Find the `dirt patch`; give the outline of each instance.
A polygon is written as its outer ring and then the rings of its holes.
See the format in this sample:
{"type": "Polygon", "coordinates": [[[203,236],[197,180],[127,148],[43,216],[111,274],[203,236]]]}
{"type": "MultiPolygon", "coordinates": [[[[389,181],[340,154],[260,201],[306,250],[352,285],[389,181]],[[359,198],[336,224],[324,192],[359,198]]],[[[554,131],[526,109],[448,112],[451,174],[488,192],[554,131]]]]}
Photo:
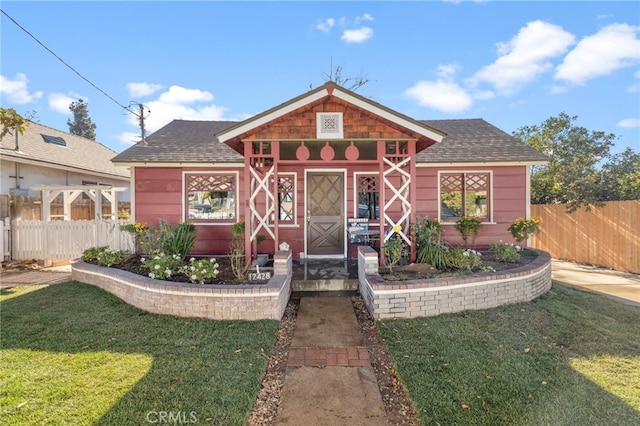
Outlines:
{"type": "MultiPolygon", "coordinates": [[[[238,279],[232,272],[230,257],[224,256],[220,257],[215,257],[216,261],[219,265],[219,272],[217,277],[205,280],[204,284],[225,285],[229,285],[248,284],[248,278],[238,279]]],[[[146,277],[150,271],[142,266],[142,257],[138,255],[132,255],[119,264],[110,267],[123,270],[146,277]]],[[[190,283],[189,278],[183,274],[176,274],[165,281],[190,283]]],[[[254,280],[250,284],[265,284],[269,280],[254,280]]]]}
{"type": "MultiPolygon", "coordinates": [[[[461,275],[460,271],[441,271],[434,268],[431,265],[422,263],[412,264],[394,267],[390,272],[388,268],[380,268],[379,273],[383,279],[391,281],[400,281],[439,278],[461,275]]],[[[524,250],[519,260],[515,263],[499,262],[492,251],[481,251],[482,261],[481,267],[469,272],[462,273],[470,273],[479,272],[483,267],[486,270],[492,270],[498,272],[520,267],[530,263],[537,257],[537,253],[532,250],[524,250]]]]}

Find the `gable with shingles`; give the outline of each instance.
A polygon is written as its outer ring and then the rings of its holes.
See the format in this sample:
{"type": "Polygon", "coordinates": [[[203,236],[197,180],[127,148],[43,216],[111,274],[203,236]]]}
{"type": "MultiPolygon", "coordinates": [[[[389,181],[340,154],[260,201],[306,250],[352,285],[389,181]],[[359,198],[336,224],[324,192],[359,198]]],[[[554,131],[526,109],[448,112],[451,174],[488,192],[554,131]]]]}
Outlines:
{"type": "Polygon", "coordinates": [[[72,170],[86,174],[125,180],[129,180],[129,171],[124,167],[116,165],[110,161],[117,153],[96,141],[60,131],[56,129],[30,121],[24,135],[19,135],[16,143],[16,135],[7,134],[0,139],[0,157],[5,160],[21,163],[28,163],[50,168],[72,170]],[[64,139],[64,146],[45,142],[43,135],[51,136],[64,139]]]}

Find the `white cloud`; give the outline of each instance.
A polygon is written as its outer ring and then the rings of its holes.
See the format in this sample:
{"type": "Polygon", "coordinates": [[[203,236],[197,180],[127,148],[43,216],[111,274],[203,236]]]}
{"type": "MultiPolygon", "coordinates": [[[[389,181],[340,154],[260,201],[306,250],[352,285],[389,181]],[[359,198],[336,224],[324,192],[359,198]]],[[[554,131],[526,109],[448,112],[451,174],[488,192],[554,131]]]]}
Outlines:
{"type": "Polygon", "coordinates": [[[164,88],[162,85],[156,84],[147,83],[141,82],[143,83],[128,83],[126,86],[128,90],[131,97],[141,97],[150,95],[164,88]]]}
{"type": "Polygon", "coordinates": [[[619,127],[626,128],[635,128],[640,127],[640,119],[636,118],[627,118],[629,119],[624,119],[619,121],[617,124],[619,127]]]}
{"type": "Polygon", "coordinates": [[[12,80],[0,75],[0,93],[8,99],[12,103],[21,105],[33,102],[39,99],[43,96],[43,92],[41,91],[30,93],[28,89],[28,81],[29,81],[24,73],[17,73],[14,80],[12,80]]]}
{"type": "Polygon", "coordinates": [[[333,18],[329,18],[325,20],[320,22],[316,25],[316,29],[317,29],[324,32],[329,32],[333,27],[335,24],[335,19],[333,18]]]}
{"type": "Polygon", "coordinates": [[[370,39],[373,35],[373,29],[369,27],[364,26],[360,28],[353,30],[344,30],[343,34],[340,39],[348,43],[362,43],[370,39]]]}
{"type": "MultiPolygon", "coordinates": [[[[167,90],[159,94],[158,99],[143,103],[151,111],[145,120],[145,126],[148,133],[153,132],[175,119],[194,120],[225,120],[225,113],[227,108],[209,103],[215,98],[211,93],[197,89],[189,89],[174,85],[167,90]]],[[[127,120],[131,125],[138,126],[138,120],[136,116],[131,113],[127,120]]],[[[126,133],[121,135],[121,139],[130,142],[130,134],[126,133]]],[[[134,140],[140,140],[139,136],[134,140]]]]}
{"type": "Polygon", "coordinates": [[[441,79],[435,81],[420,81],[410,88],[405,91],[405,95],[416,100],[421,105],[429,107],[443,112],[452,113],[461,112],[470,107],[473,103],[473,99],[464,89],[454,82],[441,79]]]}
{"type": "Polygon", "coordinates": [[[479,70],[467,83],[474,85],[483,82],[489,83],[501,94],[507,95],[511,94],[543,73],[553,68],[549,60],[563,54],[575,40],[573,35],[565,31],[559,26],[538,20],[529,23],[521,29],[509,42],[496,44],[499,56],[495,62],[479,70]]]}
{"type": "Polygon", "coordinates": [[[361,16],[356,17],[355,22],[356,25],[360,25],[363,22],[369,22],[374,21],[374,18],[368,13],[366,13],[361,16]]]}
{"type": "Polygon", "coordinates": [[[211,93],[197,89],[188,89],[175,85],[170,87],[168,91],[161,94],[159,100],[160,102],[168,104],[188,104],[196,102],[211,101],[215,98],[211,93]]]}
{"type": "Polygon", "coordinates": [[[593,35],[583,38],[571,52],[565,57],[563,62],[557,69],[555,78],[575,84],[583,84],[587,81],[594,78],[609,75],[618,69],[640,63],[640,41],[637,37],[640,27],[636,27],[626,24],[612,24],[605,27],[593,35]]]}
{"type": "Polygon", "coordinates": [[[66,94],[62,93],[53,93],[48,96],[48,103],[50,108],[56,112],[63,114],[70,115],[71,113],[69,107],[72,103],[82,99],[88,104],[88,100],[87,98],[72,92],[66,94]]]}

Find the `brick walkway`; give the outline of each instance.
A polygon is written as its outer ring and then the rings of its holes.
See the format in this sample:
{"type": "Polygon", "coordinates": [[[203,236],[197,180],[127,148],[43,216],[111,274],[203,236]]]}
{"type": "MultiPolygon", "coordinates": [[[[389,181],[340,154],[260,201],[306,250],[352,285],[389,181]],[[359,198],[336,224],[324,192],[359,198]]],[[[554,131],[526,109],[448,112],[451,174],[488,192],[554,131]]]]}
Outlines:
{"type": "Polygon", "coordinates": [[[366,347],[357,347],[323,348],[301,347],[291,348],[288,355],[287,365],[291,367],[324,367],[329,366],[352,367],[361,367],[370,366],[369,354],[366,347]]]}

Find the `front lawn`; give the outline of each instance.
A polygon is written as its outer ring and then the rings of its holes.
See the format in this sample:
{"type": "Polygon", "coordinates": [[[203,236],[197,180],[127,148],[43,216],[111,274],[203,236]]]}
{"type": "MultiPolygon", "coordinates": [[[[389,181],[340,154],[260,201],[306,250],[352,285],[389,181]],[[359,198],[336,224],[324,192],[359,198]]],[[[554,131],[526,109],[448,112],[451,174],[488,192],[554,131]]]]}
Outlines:
{"type": "Polygon", "coordinates": [[[0,414],[3,424],[103,424],[114,425],[164,423],[203,423],[233,425],[245,425],[258,393],[267,358],[275,341],[279,322],[271,320],[255,321],[215,321],[150,314],[126,304],[119,299],[95,287],[73,283],[44,287],[19,287],[0,290],[1,305],[0,414]]]}
{"type": "Polygon", "coordinates": [[[421,423],[425,425],[538,425],[542,424],[559,425],[640,425],[640,308],[613,302],[601,296],[555,285],[549,293],[537,301],[485,310],[443,315],[436,317],[405,320],[388,320],[378,323],[378,327],[413,401],[421,423]]]}

